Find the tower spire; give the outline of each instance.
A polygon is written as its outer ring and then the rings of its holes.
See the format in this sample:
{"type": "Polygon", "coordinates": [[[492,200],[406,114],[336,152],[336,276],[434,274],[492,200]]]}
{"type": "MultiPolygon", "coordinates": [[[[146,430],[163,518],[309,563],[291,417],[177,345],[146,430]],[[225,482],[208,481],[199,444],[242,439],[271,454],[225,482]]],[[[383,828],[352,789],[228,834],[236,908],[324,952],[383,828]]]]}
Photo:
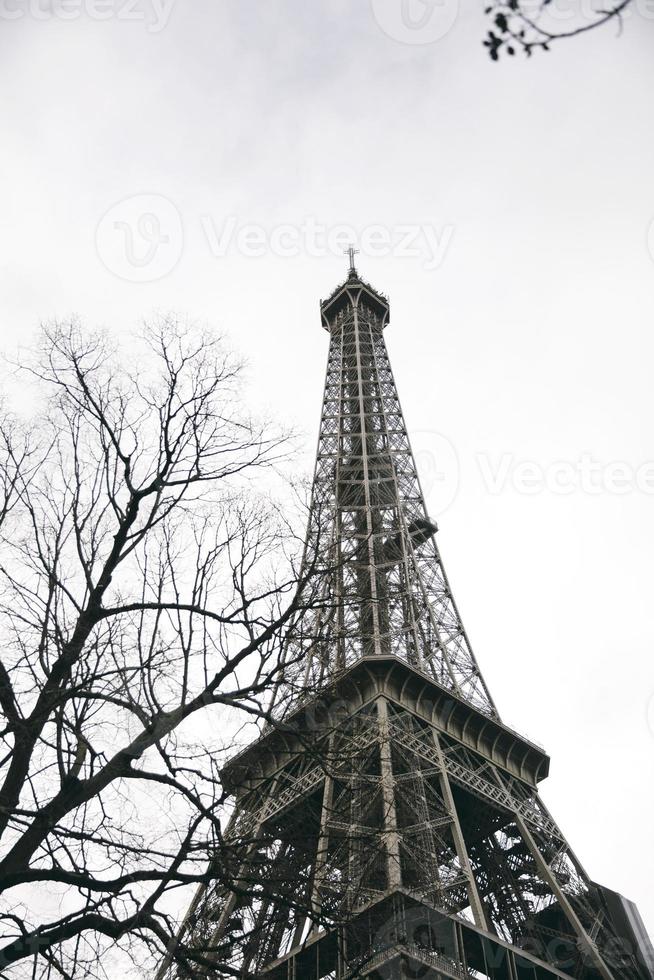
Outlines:
{"type": "Polygon", "coordinates": [[[357,278],[357,269],[356,271],[354,256],[359,253],[359,250],[351,246],[344,250],[344,254],[349,255],[349,278],[357,278]]]}

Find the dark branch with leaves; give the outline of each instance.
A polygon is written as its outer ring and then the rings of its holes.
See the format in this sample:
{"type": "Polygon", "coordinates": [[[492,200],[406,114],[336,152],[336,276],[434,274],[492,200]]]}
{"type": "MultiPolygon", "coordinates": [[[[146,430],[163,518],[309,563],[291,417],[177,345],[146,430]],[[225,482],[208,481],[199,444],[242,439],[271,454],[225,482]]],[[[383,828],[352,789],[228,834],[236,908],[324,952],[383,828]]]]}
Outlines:
{"type": "Polygon", "coordinates": [[[622,28],[623,16],[633,0],[615,0],[605,6],[599,5],[590,9],[581,3],[577,9],[570,7],[562,8],[558,0],[496,0],[484,9],[493,23],[483,43],[493,61],[498,61],[502,53],[511,56],[521,52],[530,57],[534,51],[549,51],[552,43],[563,39],[575,37],[601,27],[611,21],[615,22],[620,32],[622,28]]]}

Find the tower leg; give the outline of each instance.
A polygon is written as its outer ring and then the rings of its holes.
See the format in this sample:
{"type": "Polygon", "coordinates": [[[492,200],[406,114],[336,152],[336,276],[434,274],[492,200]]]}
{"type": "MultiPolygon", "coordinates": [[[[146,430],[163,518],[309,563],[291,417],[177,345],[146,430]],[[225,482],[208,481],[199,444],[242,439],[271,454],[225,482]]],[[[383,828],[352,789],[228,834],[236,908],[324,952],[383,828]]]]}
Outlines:
{"type": "Polygon", "coordinates": [[[388,885],[391,890],[400,887],[402,881],[400,847],[400,836],[398,832],[395,799],[395,789],[393,775],[388,714],[388,705],[385,698],[380,698],[377,703],[381,742],[380,751],[382,792],[384,807],[384,823],[387,855],[388,885]]]}
{"type": "Polygon", "coordinates": [[[460,823],[446,767],[444,755],[436,729],[432,729],[434,742],[440,763],[440,784],[444,801],[452,819],[452,832],[458,857],[467,879],[467,888],[470,905],[476,925],[489,932],[489,927],[470,861],[460,823]]]}

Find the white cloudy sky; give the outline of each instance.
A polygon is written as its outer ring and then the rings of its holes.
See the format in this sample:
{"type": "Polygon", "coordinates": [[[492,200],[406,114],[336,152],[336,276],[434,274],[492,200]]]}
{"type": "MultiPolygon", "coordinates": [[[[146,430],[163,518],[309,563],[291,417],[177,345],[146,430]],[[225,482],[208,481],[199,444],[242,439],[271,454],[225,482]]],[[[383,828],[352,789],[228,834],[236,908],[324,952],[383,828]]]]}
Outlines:
{"type": "Polygon", "coordinates": [[[344,274],[344,259],[311,235],[306,222],[331,231],[329,245],[339,247],[337,226],[347,224],[363,237],[360,271],[391,298],[392,321],[387,338],[408,423],[414,433],[431,509],[440,518],[440,545],[478,657],[507,721],[547,746],[554,761],[543,794],[591,875],[635,900],[654,932],[652,821],[654,736],[653,603],[654,461],[654,262],[647,246],[654,212],[654,10],[634,10],[618,40],[613,29],[563,43],[550,53],[491,65],[480,44],[485,31],[481,0],[445,0],[435,14],[449,30],[431,43],[406,43],[398,17],[401,0],[258,0],[114,1],[107,20],[94,19],[91,0],[61,8],[36,0],[2,0],[0,14],[2,212],[0,322],[5,349],[27,339],[40,320],[72,313],[121,335],[154,309],[176,309],[226,330],[249,359],[253,401],[304,431],[309,454],[315,442],[327,339],[319,327],[317,303],[344,274]],[[418,230],[413,256],[396,247],[407,224],[418,230]]]}

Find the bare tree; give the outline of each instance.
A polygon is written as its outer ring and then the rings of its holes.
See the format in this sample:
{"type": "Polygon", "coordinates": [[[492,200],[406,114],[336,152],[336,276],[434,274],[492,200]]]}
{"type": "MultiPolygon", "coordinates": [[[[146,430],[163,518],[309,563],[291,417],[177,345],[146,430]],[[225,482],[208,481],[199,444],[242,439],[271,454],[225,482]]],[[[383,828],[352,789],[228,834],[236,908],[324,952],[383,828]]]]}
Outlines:
{"type": "Polygon", "coordinates": [[[570,8],[561,9],[555,0],[493,0],[485,9],[485,13],[491,18],[492,24],[483,43],[493,61],[497,61],[502,53],[513,57],[518,51],[530,56],[535,51],[549,51],[553,42],[581,35],[614,21],[621,31],[624,16],[633,0],[612,0],[607,4],[599,3],[588,10],[582,2],[577,10],[570,8]]]}
{"type": "Polygon", "coordinates": [[[225,796],[218,771],[238,720],[267,718],[270,691],[279,677],[281,637],[310,591],[288,552],[292,531],[277,511],[254,492],[252,476],[287,453],[287,436],[252,423],[238,398],[240,366],[216,339],[165,320],[144,333],[148,354],[140,368],[123,364],[101,336],[86,336],[73,322],[45,329],[40,357],[23,366],[46,400],[29,426],[5,413],[0,424],[0,706],[4,719],[0,742],[0,917],[4,939],[0,948],[1,976],[105,976],[115,949],[152,968],[168,948],[181,964],[188,954],[183,942],[172,943],[187,890],[209,879],[208,863],[229,868],[229,845],[224,840],[225,796]]]}

